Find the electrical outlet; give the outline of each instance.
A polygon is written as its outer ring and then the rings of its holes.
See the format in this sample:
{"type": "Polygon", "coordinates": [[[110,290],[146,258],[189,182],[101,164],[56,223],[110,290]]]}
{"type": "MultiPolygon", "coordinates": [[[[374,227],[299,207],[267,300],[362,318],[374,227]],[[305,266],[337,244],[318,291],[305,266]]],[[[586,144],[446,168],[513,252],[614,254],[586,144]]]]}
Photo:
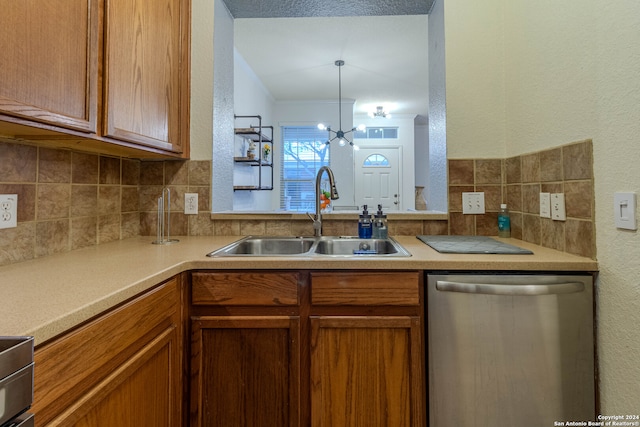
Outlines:
{"type": "Polygon", "coordinates": [[[551,218],[554,220],[558,220],[562,221],[566,220],[565,198],[563,193],[551,193],[551,218]]]}
{"type": "Polygon", "coordinates": [[[540,208],[540,214],[539,212],[540,217],[547,218],[551,218],[551,197],[550,193],[540,193],[540,202],[539,200],[540,208]]]}
{"type": "Polygon", "coordinates": [[[198,193],[185,193],[184,210],[184,214],[198,214],[198,193]]]}
{"type": "Polygon", "coordinates": [[[0,195],[0,229],[17,227],[17,194],[8,194],[6,195],[0,195]]]}
{"type": "Polygon", "coordinates": [[[485,214],[485,209],[484,192],[463,192],[462,196],[463,214],[485,214]]]}

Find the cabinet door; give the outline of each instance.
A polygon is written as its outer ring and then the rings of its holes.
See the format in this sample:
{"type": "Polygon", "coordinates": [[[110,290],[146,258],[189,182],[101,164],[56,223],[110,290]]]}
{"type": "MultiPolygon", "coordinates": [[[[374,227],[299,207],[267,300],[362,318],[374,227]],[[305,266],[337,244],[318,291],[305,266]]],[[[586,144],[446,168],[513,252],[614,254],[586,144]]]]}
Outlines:
{"type": "Polygon", "coordinates": [[[54,125],[85,132],[96,133],[98,96],[99,9],[98,0],[52,0],[48,1],[32,0],[0,0],[0,63],[2,68],[0,82],[0,114],[54,125]]]}
{"type": "Polygon", "coordinates": [[[181,399],[180,384],[175,384],[175,379],[180,377],[180,367],[176,363],[176,349],[179,348],[176,325],[173,325],[124,363],[57,418],[46,426],[51,427],[110,427],[114,426],[125,427],[179,427],[181,420],[177,405],[181,399]]]}
{"type": "Polygon", "coordinates": [[[422,332],[420,318],[406,316],[370,317],[311,316],[311,425],[315,427],[326,426],[367,426],[412,427],[423,426],[425,402],[423,393],[422,332]]]}
{"type": "Polygon", "coordinates": [[[185,82],[188,89],[188,55],[188,37],[184,40],[184,36],[189,34],[188,25],[189,0],[106,0],[105,22],[105,104],[104,108],[105,136],[150,147],[176,152],[182,152],[182,134],[188,126],[188,118],[184,110],[188,105],[188,91],[184,89],[185,82]]]}
{"type": "Polygon", "coordinates": [[[299,426],[300,408],[300,339],[299,335],[300,323],[299,316],[239,316],[210,317],[193,318],[192,329],[191,426],[221,426],[245,426],[249,427],[299,426]]]}
{"type": "Polygon", "coordinates": [[[177,276],[130,301],[49,342],[35,347],[34,402],[32,406],[37,426],[69,426],[76,425],[106,426],[178,426],[182,413],[182,336],[181,282],[177,276]]]}

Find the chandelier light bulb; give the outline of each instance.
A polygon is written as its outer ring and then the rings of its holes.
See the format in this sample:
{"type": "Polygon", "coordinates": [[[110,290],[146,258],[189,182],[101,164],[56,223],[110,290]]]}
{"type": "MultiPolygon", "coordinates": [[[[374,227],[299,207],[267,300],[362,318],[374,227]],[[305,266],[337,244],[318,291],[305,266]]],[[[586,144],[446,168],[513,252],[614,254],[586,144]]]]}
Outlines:
{"type": "Polygon", "coordinates": [[[323,123],[319,123],[317,126],[318,129],[321,130],[327,130],[327,128],[323,123]]]}
{"type": "Polygon", "coordinates": [[[345,146],[346,144],[345,140],[341,138],[339,141],[339,145],[341,146],[345,146]]]}

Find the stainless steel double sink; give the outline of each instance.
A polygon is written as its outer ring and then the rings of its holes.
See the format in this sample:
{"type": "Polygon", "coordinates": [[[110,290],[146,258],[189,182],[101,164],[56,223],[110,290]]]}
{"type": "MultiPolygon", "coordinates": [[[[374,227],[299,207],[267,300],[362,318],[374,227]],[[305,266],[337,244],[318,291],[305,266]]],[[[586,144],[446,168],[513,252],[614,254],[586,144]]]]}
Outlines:
{"type": "Polygon", "coordinates": [[[211,257],[246,256],[294,256],[317,257],[349,257],[364,258],[373,256],[394,257],[411,257],[410,253],[392,238],[378,239],[365,239],[348,236],[296,237],[248,236],[206,255],[211,257]]]}

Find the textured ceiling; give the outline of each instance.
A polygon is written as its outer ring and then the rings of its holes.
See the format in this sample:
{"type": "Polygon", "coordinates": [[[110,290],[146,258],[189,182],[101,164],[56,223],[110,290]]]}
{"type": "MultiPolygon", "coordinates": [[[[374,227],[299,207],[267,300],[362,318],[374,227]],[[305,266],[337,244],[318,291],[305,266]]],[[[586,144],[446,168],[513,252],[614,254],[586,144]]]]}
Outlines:
{"type": "Polygon", "coordinates": [[[223,0],[234,18],[267,18],[290,17],[320,17],[353,16],[416,15],[423,14],[428,14],[435,0],[351,0],[347,1],[341,0],[223,0]]]}
{"type": "Polygon", "coordinates": [[[276,100],[338,100],[338,68],[333,63],[340,58],[346,64],[341,68],[342,80],[342,98],[356,100],[354,113],[366,113],[381,104],[395,114],[412,114],[428,117],[428,15],[403,15],[399,16],[373,16],[363,17],[244,19],[234,19],[234,43],[237,50],[257,75],[276,100]]]}

